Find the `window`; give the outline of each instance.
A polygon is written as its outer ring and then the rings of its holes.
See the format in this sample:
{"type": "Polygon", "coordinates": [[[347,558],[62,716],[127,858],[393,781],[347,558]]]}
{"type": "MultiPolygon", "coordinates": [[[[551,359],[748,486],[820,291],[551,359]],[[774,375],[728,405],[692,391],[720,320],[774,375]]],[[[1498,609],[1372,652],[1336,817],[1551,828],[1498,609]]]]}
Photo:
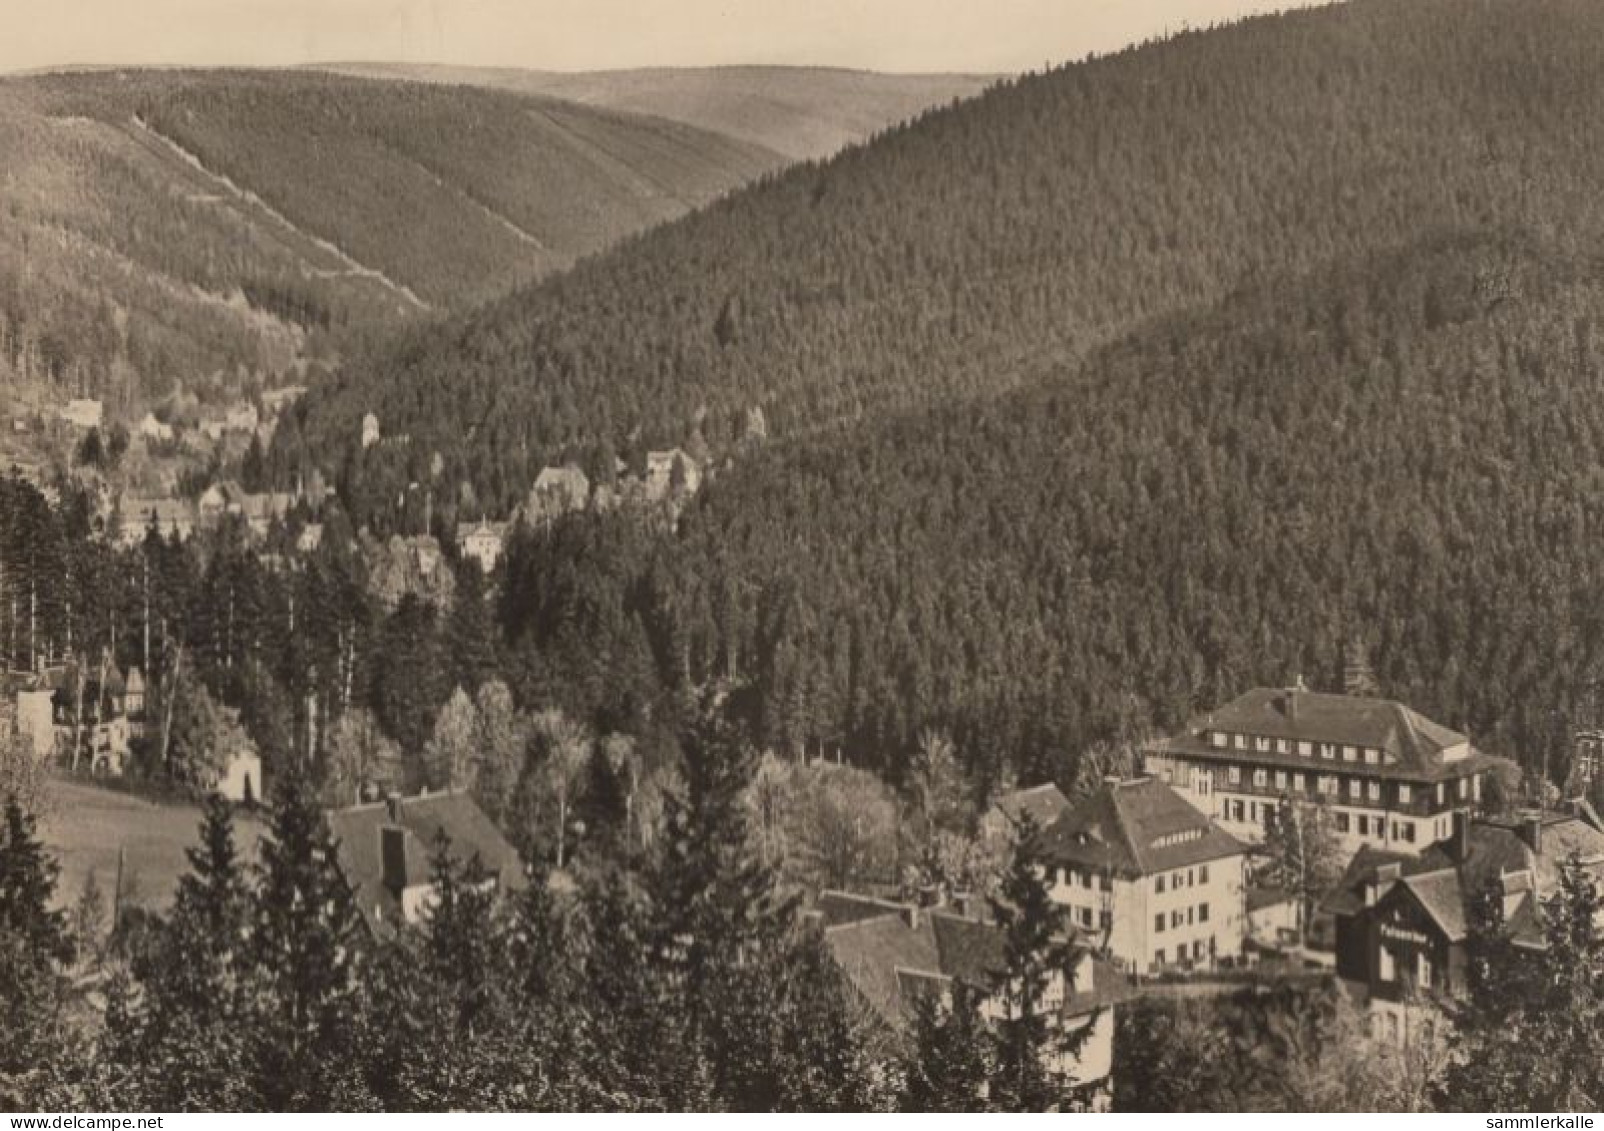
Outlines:
{"type": "Polygon", "coordinates": [[[1366,764],[1374,765],[1379,762],[1379,751],[1374,748],[1363,748],[1363,759],[1366,764]]]}
{"type": "Polygon", "coordinates": [[[1242,801],[1238,800],[1234,800],[1230,802],[1231,817],[1234,821],[1241,822],[1244,820],[1244,805],[1242,801]]]}
{"type": "Polygon", "coordinates": [[[1458,795],[1461,800],[1466,799],[1469,793],[1469,778],[1462,778],[1458,780],[1458,795]]]}
{"type": "Polygon", "coordinates": [[[1161,966],[1165,965],[1165,950],[1162,948],[1157,948],[1155,951],[1154,961],[1156,965],[1161,966]]]}
{"type": "Polygon", "coordinates": [[[1411,790],[1408,783],[1399,783],[1397,788],[1398,790],[1398,802],[1401,804],[1408,804],[1411,799],[1411,790]]]}
{"type": "Polygon", "coordinates": [[[1407,843],[1414,843],[1416,834],[1415,829],[1415,823],[1411,821],[1398,822],[1397,830],[1401,839],[1407,843]]]}
{"type": "Polygon", "coordinates": [[[1211,731],[1208,735],[1208,743],[1211,747],[1218,748],[1223,748],[1227,746],[1228,742],[1228,737],[1224,732],[1218,731],[1211,731]]]}
{"type": "Polygon", "coordinates": [[[1357,799],[1362,796],[1363,786],[1363,782],[1359,779],[1355,778],[1351,778],[1348,783],[1349,787],[1348,791],[1351,798],[1357,799]]]}
{"type": "Polygon", "coordinates": [[[1357,816],[1357,831],[1358,835],[1363,836],[1369,835],[1369,818],[1362,814],[1357,816]]]}
{"type": "Polygon", "coordinates": [[[1310,758],[1313,752],[1312,747],[1312,743],[1301,739],[1297,744],[1299,757],[1310,758]]]}
{"type": "Polygon", "coordinates": [[[1348,813],[1344,812],[1339,812],[1335,814],[1335,825],[1337,832],[1347,834],[1350,830],[1350,817],[1348,813]]]}
{"type": "Polygon", "coordinates": [[[1345,745],[1342,749],[1342,760],[1345,762],[1353,762],[1358,760],[1358,752],[1357,748],[1351,745],[1345,745]]]}
{"type": "Polygon", "coordinates": [[[1436,801],[1439,805],[1443,803],[1445,799],[1445,788],[1443,783],[1439,782],[1436,786],[1436,801]]]}
{"type": "Polygon", "coordinates": [[[1332,760],[1335,756],[1336,747],[1332,744],[1321,743],[1320,746],[1320,756],[1326,760],[1332,760]]]}
{"type": "Polygon", "coordinates": [[[1379,962],[1378,977],[1381,982],[1388,983],[1396,980],[1395,958],[1391,950],[1383,945],[1379,952],[1379,962]]]}
{"type": "Polygon", "coordinates": [[[1199,923],[1207,923],[1209,920],[1209,906],[1206,902],[1198,905],[1197,912],[1197,918],[1199,923]]]}
{"type": "Polygon", "coordinates": [[[1292,786],[1294,791],[1302,793],[1305,789],[1305,775],[1301,773],[1295,773],[1292,777],[1292,786]]]}
{"type": "Polygon", "coordinates": [[[1263,768],[1256,768],[1254,771],[1253,783],[1256,787],[1263,788],[1268,784],[1268,771],[1263,768]]]}
{"type": "Polygon", "coordinates": [[[1078,909],[1081,925],[1090,928],[1092,925],[1093,919],[1092,908],[1084,906],[1078,909]]]}
{"type": "Polygon", "coordinates": [[[1370,800],[1378,803],[1381,799],[1381,784],[1377,781],[1372,781],[1368,783],[1368,795],[1370,800]]]}
{"type": "Polygon", "coordinates": [[[1209,881],[1209,872],[1207,864],[1199,866],[1199,882],[1206,885],[1209,881]]]}
{"type": "Polygon", "coordinates": [[[1176,909],[1171,912],[1171,926],[1178,929],[1183,923],[1183,915],[1181,909],[1176,909]]]}
{"type": "Polygon", "coordinates": [[[1230,785],[1238,785],[1241,781],[1241,768],[1232,764],[1227,771],[1227,779],[1230,785]]]}
{"type": "Polygon", "coordinates": [[[1259,752],[1268,752],[1271,748],[1271,742],[1269,738],[1264,736],[1260,736],[1256,738],[1255,747],[1259,752]]]}
{"type": "Polygon", "coordinates": [[[1433,983],[1433,967],[1429,956],[1423,952],[1418,954],[1416,981],[1420,988],[1430,988],[1433,983]]]}
{"type": "Polygon", "coordinates": [[[1166,889],[1166,876],[1161,874],[1155,877],[1154,884],[1154,889],[1156,894],[1163,894],[1166,889]]]}
{"type": "Polygon", "coordinates": [[[1234,737],[1234,744],[1237,749],[1242,750],[1247,750],[1247,736],[1237,733],[1234,737]]]}
{"type": "Polygon", "coordinates": [[[1111,930],[1113,923],[1113,916],[1111,910],[1102,910],[1099,914],[1099,927],[1103,930],[1111,930]]]}
{"type": "Polygon", "coordinates": [[[1280,790],[1286,789],[1288,784],[1288,774],[1284,771],[1279,770],[1275,772],[1275,787],[1280,790]]]}
{"type": "Polygon", "coordinates": [[[1154,919],[1154,929],[1155,933],[1162,933],[1165,929],[1165,916],[1161,913],[1157,913],[1154,919]]]}
{"type": "Polygon", "coordinates": [[[1275,749],[1276,753],[1281,754],[1289,753],[1289,744],[1287,740],[1283,738],[1277,738],[1275,741],[1275,749]]]}

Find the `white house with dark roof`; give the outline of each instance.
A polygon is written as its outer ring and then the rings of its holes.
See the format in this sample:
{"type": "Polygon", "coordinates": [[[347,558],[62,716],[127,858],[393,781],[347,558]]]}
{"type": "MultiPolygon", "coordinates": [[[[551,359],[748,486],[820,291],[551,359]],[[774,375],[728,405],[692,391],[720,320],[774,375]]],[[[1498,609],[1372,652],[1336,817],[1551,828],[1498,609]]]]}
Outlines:
{"type": "Polygon", "coordinates": [[[1148,753],[1145,767],[1231,833],[1252,842],[1261,842],[1285,799],[1299,805],[1323,802],[1329,806],[1339,838],[1349,853],[1365,845],[1415,853],[1450,835],[1455,811],[1471,811],[1480,804],[1483,777],[1493,761],[1474,749],[1468,738],[1392,700],[1312,692],[1301,686],[1284,689],[1254,689],[1198,719],[1148,753]]]}
{"type": "Polygon", "coordinates": [[[1127,970],[1143,972],[1172,967],[1211,966],[1220,960],[1239,958],[1246,930],[1245,873],[1247,846],[1205,816],[1164,783],[1150,776],[1127,780],[1111,779],[1042,832],[1041,850],[1054,880],[1052,899],[1068,907],[1075,927],[1101,941],[1111,956],[1127,970]]]}
{"type": "Polygon", "coordinates": [[[453,858],[463,862],[477,856],[500,892],[521,891],[527,884],[521,858],[467,792],[450,791],[411,797],[392,796],[382,801],[329,812],[328,823],[337,843],[337,865],[368,928],[376,938],[389,938],[406,925],[419,923],[427,914],[434,900],[433,855],[437,836],[442,833],[449,839],[453,858]]]}
{"type": "MultiPolygon", "coordinates": [[[[993,995],[994,975],[1004,967],[1003,931],[965,906],[923,907],[844,892],[826,891],[820,895],[811,915],[821,928],[832,958],[872,1016],[899,1038],[909,1035],[915,1002],[920,994],[935,993],[949,1001],[954,983],[965,984],[982,994],[980,1015],[993,1022],[1003,1015],[1004,1005],[993,995]]],[[[1107,1111],[1110,1102],[1115,1006],[1130,996],[1130,986],[1117,970],[1087,949],[1077,949],[1071,970],[1049,986],[1045,1003],[1068,1032],[1090,1025],[1092,1030],[1075,1057],[1065,1057],[1056,1064],[1081,1092],[1080,1110],[1107,1111]]]]}

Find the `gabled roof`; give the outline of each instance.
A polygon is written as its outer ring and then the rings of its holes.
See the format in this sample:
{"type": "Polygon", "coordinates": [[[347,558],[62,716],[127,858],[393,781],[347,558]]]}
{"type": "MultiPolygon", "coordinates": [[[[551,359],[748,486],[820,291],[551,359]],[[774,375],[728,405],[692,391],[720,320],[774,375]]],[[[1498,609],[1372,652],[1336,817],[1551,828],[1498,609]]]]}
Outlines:
{"type": "Polygon", "coordinates": [[[1345,766],[1371,775],[1422,780],[1456,777],[1483,768],[1489,759],[1473,750],[1466,736],[1429,719],[1401,703],[1384,699],[1323,693],[1306,690],[1257,688],[1206,714],[1193,719],[1186,730],[1163,744],[1167,751],[1194,757],[1301,767],[1324,766],[1340,772],[1345,766]],[[1210,731],[1286,740],[1335,744],[1380,750],[1384,759],[1378,764],[1313,761],[1296,753],[1211,747],[1206,738],[1210,731]]]}
{"type": "Polygon", "coordinates": [[[329,812],[329,825],[337,843],[337,862],[365,921],[375,934],[381,937],[393,932],[401,922],[400,895],[385,884],[381,839],[382,829],[398,827],[404,831],[408,885],[432,883],[431,860],[437,834],[443,832],[450,840],[453,858],[466,861],[477,855],[487,872],[497,877],[502,890],[521,890],[527,883],[519,856],[469,794],[459,791],[393,799],[329,812]]]}
{"type": "MultiPolygon", "coordinates": [[[[877,1015],[897,1030],[909,1023],[914,994],[958,981],[989,993],[993,974],[1003,965],[1003,932],[996,924],[959,915],[945,908],[920,909],[876,899],[833,892],[815,909],[824,923],[825,940],[838,967],[877,1015]]],[[[1083,981],[1089,972],[1089,984],[1077,985],[1064,1005],[1063,1017],[1079,1017],[1129,997],[1130,987],[1122,974],[1103,960],[1084,951],[1076,972],[1083,981]]]]}
{"type": "Polygon", "coordinates": [[[1016,790],[998,797],[993,803],[992,808],[1012,824],[1017,826],[1027,814],[1039,828],[1045,828],[1071,808],[1069,801],[1054,783],[1047,783],[1024,789],[1016,790]]]}
{"type": "Polygon", "coordinates": [[[1151,776],[1116,782],[1109,781],[1043,831],[1041,848],[1046,859],[1056,865],[1068,864],[1129,877],[1141,876],[1246,853],[1246,846],[1212,822],[1167,785],[1151,776]]]}

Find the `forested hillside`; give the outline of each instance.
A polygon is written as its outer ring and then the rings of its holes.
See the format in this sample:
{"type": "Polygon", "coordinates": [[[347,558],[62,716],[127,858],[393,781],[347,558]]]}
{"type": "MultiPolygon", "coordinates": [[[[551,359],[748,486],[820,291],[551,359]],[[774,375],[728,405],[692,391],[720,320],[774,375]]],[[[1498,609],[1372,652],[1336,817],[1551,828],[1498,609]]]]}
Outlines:
{"type": "Polygon", "coordinates": [[[582,104],[664,117],[775,150],[794,160],[820,160],[930,109],[980,93],[996,77],[956,74],[888,74],[847,69],[795,66],[735,66],[564,72],[459,66],[349,63],[322,68],[353,75],[480,86],[560,98],[582,104]]]}
{"type": "Polygon", "coordinates": [[[191,389],[272,378],[311,359],[335,364],[356,330],[468,305],[558,269],[643,227],[674,217],[782,163],[774,152],[668,121],[504,93],[298,73],[121,71],[44,75],[0,81],[0,206],[0,380],[43,384],[61,395],[97,395],[116,408],[162,395],[180,381],[191,389]]]}
{"type": "Polygon", "coordinates": [[[799,167],[543,284],[352,364],[341,387],[308,407],[307,448],[280,450],[282,469],[305,459],[336,463],[364,411],[383,405],[387,424],[414,437],[410,464],[383,472],[386,490],[416,478],[440,449],[451,477],[470,480],[489,504],[508,507],[552,455],[636,432],[650,441],[685,441],[705,408],[701,437],[717,451],[729,448],[751,407],[763,408],[771,435],[794,436],[1021,386],[1067,366],[1157,316],[1211,304],[1259,279],[1318,272],[1326,263],[1398,246],[1425,233],[1524,225],[1557,249],[1588,253],[1604,227],[1604,202],[1596,190],[1604,170],[1604,69],[1597,66],[1604,10],[1584,0],[1360,1],[1349,5],[1252,20],[1009,83],[818,166],[799,167]]]}

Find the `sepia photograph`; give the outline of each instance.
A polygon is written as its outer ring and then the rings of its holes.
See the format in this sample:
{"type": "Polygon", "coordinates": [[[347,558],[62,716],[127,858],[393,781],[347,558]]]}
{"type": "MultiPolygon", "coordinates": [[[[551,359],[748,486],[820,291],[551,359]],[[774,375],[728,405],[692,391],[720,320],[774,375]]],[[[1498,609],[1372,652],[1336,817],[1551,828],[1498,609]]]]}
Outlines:
{"type": "Polygon", "coordinates": [[[1592,1127],[1604,1081],[1604,1],[1539,0],[0,0],[0,1109],[11,1128],[141,1131],[242,1114],[647,1116],[714,1112],[1213,1117],[1372,1113],[1390,1124],[1456,1112],[1463,1127],[1592,1127]]]}

